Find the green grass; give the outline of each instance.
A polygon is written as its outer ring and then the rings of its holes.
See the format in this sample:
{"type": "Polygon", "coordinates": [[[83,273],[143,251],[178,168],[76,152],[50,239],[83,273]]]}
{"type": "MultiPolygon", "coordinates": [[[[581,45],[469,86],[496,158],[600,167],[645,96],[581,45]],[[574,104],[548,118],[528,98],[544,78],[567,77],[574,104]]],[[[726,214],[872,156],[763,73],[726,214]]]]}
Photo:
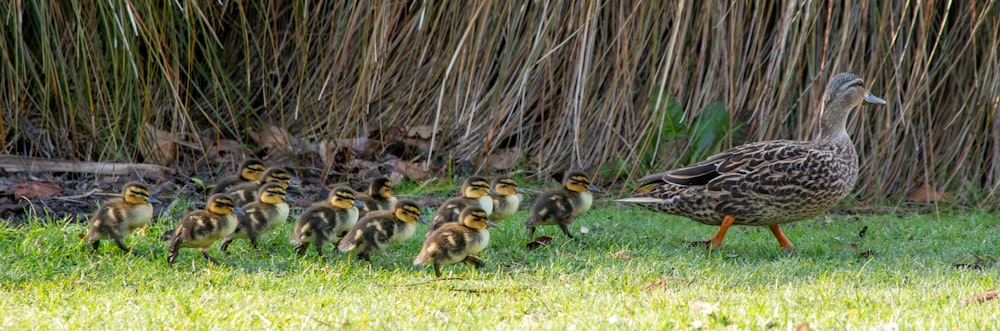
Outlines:
{"type": "Polygon", "coordinates": [[[686,247],[685,241],[708,238],[716,229],[679,218],[601,203],[574,224],[589,228],[584,246],[568,240],[555,228],[542,228],[540,235],[554,236],[553,245],[537,250],[526,250],[525,210],[493,231],[491,246],[481,255],[488,265],[479,271],[465,265],[443,267],[445,280],[434,280],[433,269],[410,266],[422,242],[424,226],[411,239],[374,258],[373,265],[339,253],[320,261],[312,250],[306,258],[296,259],[287,241],[292,223],[263,239],[264,254],[252,251],[244,240],[234,243],[229,257],[214,248],[210,251],[226,264],[213,267],[194,250],[183,250],[173,269],[167,267],[163,245],[154,238],[165,225],[154,226],[147,237],[133,235],[128,241],[141,251],[155,251],[154,259],[124,255],[107,242],[98,254],[88,255],[76,234],[86,231],[84,225],[53,220],[15,228],[0,226],[0,311],[4,311],[0,329],[105,328],[207,329],[226,328],[315,329],[341,328],[376,329],[658,329],[689,328],[790,329],[804,322],[817,329],[876,329],[897,326],[904,329],[984,329],[1000,325],[999,301],[965,305],[961,300],[997,287],[997,268],[990,264],[979,270],[955,268],[956,264],[974,262],[976,256],[997,256],[999,225],[989,214],[930,216],[823,216],[784,227],[798,254],[784,254],[768,231],[762,228],[738,227],[730,231],[723,247],[714,251],[686,247]],[[709,313],[692,308],[698,301],[718,306],[709,313]],[[866,236],[858,236],[866,225],[866,236]]]}

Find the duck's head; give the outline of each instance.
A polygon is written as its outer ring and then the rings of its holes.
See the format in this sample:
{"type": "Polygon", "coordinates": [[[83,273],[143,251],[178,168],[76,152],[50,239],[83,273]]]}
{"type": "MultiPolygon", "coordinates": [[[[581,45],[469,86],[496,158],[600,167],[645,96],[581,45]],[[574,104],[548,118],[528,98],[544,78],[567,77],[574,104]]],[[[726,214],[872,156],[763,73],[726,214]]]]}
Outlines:
{"type": "Polygon", "coordinates": [[[343,186],[339,186],[334,188],[330,195],[329,201],[332,205],[343,209],[347,209],[353,207],[361,207],[365,206],[361,202],[357,200],[357,193],[353,189],[343,186]]]}
{"type": "Polygon", "coordinates": [[[207,202],[207,210],[212,213],[219,215],[228,215],[233,214],[244,215],[243,211],[235,206],[235,203],[233,198],[227,194],[220,193],[210,196],[207,202]]]}
{"type": "Polygon", "coordinates": [[[565,189],[574,192],[600,192],[599,188],[591,184],[590,178],[585,174],[581,172],[569,172],[564,179],[564,185],[565,189]]]}
{"type": "Polygon", "coordinates": [[[848,115],[851,110],[857,106],[864,104],[872,104],[885,105],[886,101],[871,94],[862,78],[854,74],[845,72],[837,74],[830,79],[824,93],[821,117],[822,135],[827,136],[846,134],[845,128],[848,115]]]}
{"type": "Polygon", "coordinates": [[[525,193],[524,189],[519,188],[517,181],[513,178],[508,176],[502,176],[494,179],[492,186],[497,195],[503,196],[507,196],[514,195],[520,193],[525,193]]]}
{"type": "Polygon", "coordinates": [[[129,182],[124,185],[122,191],[123,198],[125,202],[131,205],[135,205],[151,203],[158,203],[159,201],[152,196],[149,187],[145,184],[137,182],[129,182]]]}
{"type": "Polygon", "coordinates": [[[260,179],[262,174],[265,172],[266,168],[265,164],[261,161],[257,159],[246,159],[240,166],[240,175],[243,180],[248,181],[256,181],[260,179]]]}
{"type": "Polygon", "coordinates": [[[262,183],[278,183],[285,188],[289,186],[296,186],[300,184],[298,180],[293,177],[290,171],[283,167],[273,167],[267,169],[263,174],[261,180],[262,183]]]}
{"type": "Polygon", "coordinates": [[[394,195],[394,191],[392,182],[388,178],[384,177],[376,177],[372,182],[369,188],[369,195],[373,197],[379,196],[383,199],[391,199],[394,195]]]}
{"type": "Polygon", "coordinates": [[[258,196],[260,201],[267,204],[277,204],[285,202],[292,202],[293,200],[287,196],[285,188],[278,183],[269,183],[262,185],[258,192],[258,196]]]}
{"type": "Polygon", "coordinates": [[[403,221],[407,223],[419,222],[423,224],[427,224],[426,220],[421,217],[421,212],[420,208],[418,204],[412,201],[407,200],[403,200],[398,202],[394,208],[394,214],[398,219],[403,221]]]}
{"type": "Polygon", "coordinates": [[[478,176],[474,176],[467,178],[462,187],[461,191],[463,195],[468,198],[479,198],[495,193],[490,187],[490,183],[485,178],[478,176]]]}
{"type": "Polygon", "coordinates": [[[489,220],[489,216],[481,207],[475,206],[469,206],[462,211],[459,217],[460,221],[466,226],[473,229],[486,229],[487,227],[496,226],[496,224],[489,220]]]}

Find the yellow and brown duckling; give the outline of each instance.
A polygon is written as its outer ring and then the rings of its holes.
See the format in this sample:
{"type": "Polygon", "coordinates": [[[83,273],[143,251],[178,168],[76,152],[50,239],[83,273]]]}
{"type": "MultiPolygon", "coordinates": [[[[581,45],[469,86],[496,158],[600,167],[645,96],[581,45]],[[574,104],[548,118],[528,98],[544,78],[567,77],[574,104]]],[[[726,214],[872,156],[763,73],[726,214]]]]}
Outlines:
{"type": "Polygon", "coordinates": [[[513,178],[509,176],[502,176],[494,179],[492,184],[492,188],[496,193],[491,195],[493,202],[493,211],[490,215],[490,220],[494,222],[499,222],[513,215],[518,210],[521,200],[520,194],[526,193],[523,189],[519,188],[517,181],[513,178]]]}
{"type": "Polygon", "coordinates": [[[216,265],[220,262],[208,254],[207,249],[211,244],[233,233],[237,227],[238,222],[236,215],[244,214],[242,210],[236,207],[233,198],[226,194],[216,194],[209,197],[206,210],[195,210],[187,214],[173,232],[173,236],[169,241],[167,247],[169,254],[167,258],[168,263],[171,267],[181,248],[197,248],[201,250],[203,256],[216,265]]]}
{"type": "Polygon", "coordinates": [[[569,172],[564,178],[562,188],[544,192],[537,197],[529,218],[525,221],[525,225],[529,230],[529,241],[534,237],[535,227],[541,225],[558,225],[565,235],[579,241],[572,233],[569,227],[576,217],[590,209],[593,202],[593,192],[600,192],[599,188],[591,184],[590,178],[582,172],[569,172]]]}
{"type": "Polygon", "coordinates": [[[242,184],[255,182],[259,180],[266,169],[265,164],[260,160],[251,158],[244,161],[240,166],[238,174],[224,178],[217,182],[209,194],[210,195],[220,193],[224,193],[232,187],[242,184]]]}
{"type": "Polygon", "coordinates": [[[120,249],[126,252],[134,252],[124,244],[125,238],[136,229],[150,224],[153,213],[152,203],[160,202],[152,196],[148,185],[136,182],[129,182],[122,187],[122,198],[110,200],[104,203],[95,211],[94,215],[90,218],[86,238],[86,242],[92,245],[94,251],[98,250],[101,240],[112,239],[120,249]]]}
{"type": "Polygon", "coordinates": [[[249,203],[241,207],[245,214],[237,216],[238,224],[236,230],[222,240],[220,250],[226,253],[232,241],[236,239],[248,239],[254,248],[258,248],[258,238],[280,224],[285,223],[288,218],[290,208],[287,202],[293,201],[286,194],[286,190],[279,183],[269,183],[262,186],[258,191],[258,201],[249,203]]]}
{"type": "Polygon", "coordinates": [[[253,202],[258,200],[257,193],[262,185],[269,183],[277,183],[287,190],[288,186],[300,185],[299,181],[292,176],[292,173],[283,167],[271,167],[266,170],[258,181],[232,186],[228,192],[232,197],[237,206],[242,206],[248,203],[253,202]]]}
{"type": "Polygon", "coordinates": [[[840,73],[830,79],[824,94],[819,125],[821,133],[816,139],[809,141],[775,140],[745,144],[709,157],[705,160],[685,167],[651,175],[641,178],[635,196],[617,200],[623,202],[636,203],[648,209],[686,217],[703,224],[721,226],[716,234],[698,245],[720,247],[729,226],[736,225],[767,226],[784,249],[792,249],[792,244],[780,230],[780,225],[810,218],[826,211],[843,199],[852,189],[858,174],[858,157],[845,125],[851,110],[865,103],[885,105],[885,101],[872,95],[859,76],[849,73],[840,73]]]}
{"type": "Polygon", "coordinates": [[[486,227],[495,226],[489,219],[489,215],[479,206],[469,206],[462,211],[459,222],[448,223],[433,231],[426,239],[420,252],[414,260],[414,266],[432,264],[434,268],[436,277],[441,277],[440,265],[464,262],[479,268],[483,266],[483,262],[474,256],[483,250],[489,244],[490,234],[486,227]]]}
{"type": "Polygon", "coordinates": [[[448,223],[452,223],[460,221],[460,214],[466,207],[473,206],[479,206],[489,215],[493,210],[493,198],[489,195],[497,193],[490,187],[490,183],[484,178],[479,176],[473,176],[466,179],[461,188],[460,192],[461,196],[446,200],[436,211],[432,219],[427,236],[433,231],[448,223]]]}
{"type": "Polygon", "coordinates": [[[395,196],[395,194],[392,182],[387,177],[375,177],[372,181],[365,193],[359,194],[358,199],[364,206],[361,212],[366,213],[372,211],[386,211],[393,210],[395,204],[398,200],[395,196]]]}
{"type": "Polygon", "coordinates": [[[304,255],[310,243],[314,245],[319,256],[323,256],[323,248],[326,243],[331,242],[334,237],[343,237],[358,221],[360,213],[359,208],[363,207],[362,203],[357,200],[357,193],[352,189],[345,187],[336,187],[330,194],[329,200],[315,203],[303,212],[297,221],[290,243],[295,246],[295,250],[299,256],[304,255]]]}
{"type": "Polygon", "coordinates": [[[415,202],[407,200],[397,201],[394,211],[377,211],[371,212],[362,217],[341,240],[337,248],[342,252],[358,251],[358,259],[370,261],[371,255],[382,252],[391,245],[408,239],[414,234],[416,227],[415,222],[427,223],[421,216],[420,207],[415,202]]]}

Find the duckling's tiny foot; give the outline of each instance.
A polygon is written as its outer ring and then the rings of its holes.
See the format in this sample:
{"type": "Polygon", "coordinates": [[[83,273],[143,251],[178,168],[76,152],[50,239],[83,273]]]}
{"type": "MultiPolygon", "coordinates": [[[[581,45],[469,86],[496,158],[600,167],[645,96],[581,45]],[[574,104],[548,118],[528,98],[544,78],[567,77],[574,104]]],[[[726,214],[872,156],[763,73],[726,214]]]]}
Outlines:
{"type": "Polygon", "coordinates": [[[688,247],[699,247],[708,248],[712,246],[713,239],[708,239],[710,240],[688,242],[688,247]]]}

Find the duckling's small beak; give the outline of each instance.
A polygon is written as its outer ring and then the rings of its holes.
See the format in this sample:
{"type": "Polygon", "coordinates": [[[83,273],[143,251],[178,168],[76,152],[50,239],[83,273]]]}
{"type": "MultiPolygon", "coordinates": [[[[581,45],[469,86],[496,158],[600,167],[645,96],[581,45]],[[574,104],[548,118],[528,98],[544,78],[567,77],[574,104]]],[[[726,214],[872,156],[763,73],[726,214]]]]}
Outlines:
{"type": "Polygon", "coordinates": [[[864,100],[864,104],[869,104],[886,105],[887,103],[885,100],[875,96],[870,93],[869,93],[865,96],[864,100]]]}
{"type": "Polygon", "coordinates": [[[285,195],[284,200],[287,202],[293,202],[296,201],[287,195],[285,195]]]}
{"type": "Polygon", "coordinates": [[[361,201],[356,200],[355,199],[353,204],[355,207],[362,208],[365,206],[361,201]]]}
{"type": "Polygon", "coordinates": [[[233,213],[239,215],[245,215],[245,212],[240,208],[234,208],[233,213]]]}
{"type": "Polygon", "coordinates": [[[601,192],[600,188],[599,188],[596,186],[591,184],[589,185],[588,186],[588,190],[594,192],[601,192]]]}
{"type": "Polygon", "coordinates": [[[487,224],[488,227],[497,227],[498,225],[492,221],[488,221],[487,224]]]}
{"type": "Polygon", "coordinates": [[[491,188],[490,190],[489,188],[488,194],[494,195],[498,195],[499,194],[496,190],[491,188]]]}
{"type": "Polygon", "coordinates": [[[515,191],[517,193],[523,194],[527,193],[527,191],[521,188],[516,188],[515,191]]]}
{"type": "Polygon", "coordinates": [[[418,217],[418,222],[419,222],[423,224],[428,225],[428,221],[422,217],[420,217],[419,219],[418,217]]]}
{"type": "Polygon", "coordinates": [[[149,196],[148,203],[160,203],[161,201],[152,196],[149,196]]]}
{"type": "Polygon", "coordinates": [[[289,181],[289,185],[292,186],[299,186],[301,183],[301,181],[296,178],[291,178],[289,181]]]}

